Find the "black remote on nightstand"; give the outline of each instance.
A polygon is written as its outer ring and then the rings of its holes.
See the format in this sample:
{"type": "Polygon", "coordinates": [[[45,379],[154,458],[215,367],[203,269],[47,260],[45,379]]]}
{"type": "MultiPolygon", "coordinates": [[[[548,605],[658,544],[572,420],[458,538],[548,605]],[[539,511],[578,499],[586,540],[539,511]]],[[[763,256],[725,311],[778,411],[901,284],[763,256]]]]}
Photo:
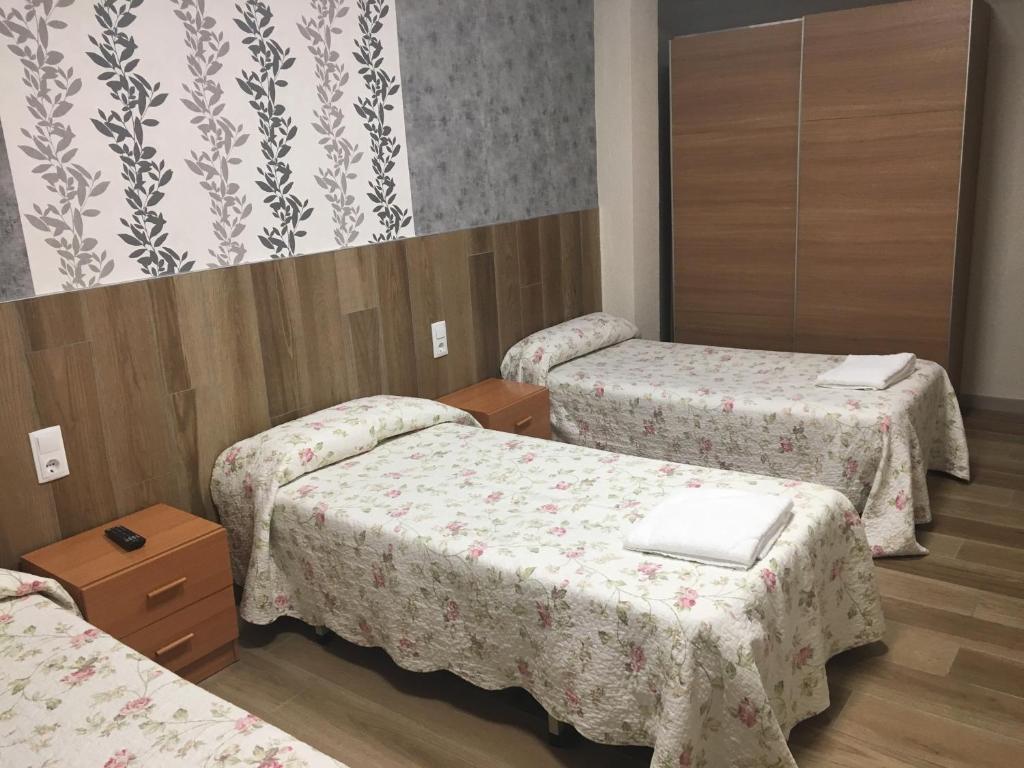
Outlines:
{"type": "Polygon", "coordinates": [[[124,550],[131,551],[141,548],[146,542],[145,538],[124,526],[119,525],[105,530],[105,535],[124,550]]]}

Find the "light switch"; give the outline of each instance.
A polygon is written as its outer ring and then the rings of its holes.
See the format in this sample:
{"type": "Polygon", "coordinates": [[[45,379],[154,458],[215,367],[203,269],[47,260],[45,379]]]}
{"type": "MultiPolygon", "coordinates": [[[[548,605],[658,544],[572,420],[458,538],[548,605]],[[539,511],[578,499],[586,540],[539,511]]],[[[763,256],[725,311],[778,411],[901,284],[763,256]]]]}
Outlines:
{"type": "Polygon", "coordinates": [[[38,453],[43,454],[48,454],[63,451],[62,433],[59,426],[49,428],[40,430],[33,433],[38,453]]]}
{"type": "Polygon", "coordinates": [[[69,469],[60,426],[57,425],[29,433],[30,442],[39,484],[46,483],[69,475],[69,469]]]}
{"type": "Polygon", "coordinates": [[[448,355],[446,322],[442,320],[431,324],[431,331],[433,350],[433,356],[435,359],[448,355]]]}

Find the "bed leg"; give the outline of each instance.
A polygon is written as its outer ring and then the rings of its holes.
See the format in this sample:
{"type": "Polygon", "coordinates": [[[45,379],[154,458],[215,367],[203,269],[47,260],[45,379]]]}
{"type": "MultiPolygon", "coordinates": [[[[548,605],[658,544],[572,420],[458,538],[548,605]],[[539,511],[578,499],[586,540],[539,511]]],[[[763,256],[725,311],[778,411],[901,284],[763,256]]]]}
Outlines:
{"type": "Polygon", "coordinates": [[[321,644],[326,644],[330,641],[332,634],[330,630],[326,626],[320,625],[315,625],[314,630],[317,640],[321,644]]]}
{"type": "Polygon", "coordinates": [[[567,724],[558,720],[549,714],[547,718],[548,742],[553,746],[560,747],[565,746],[565,742],[567,733],[567,724]]]}

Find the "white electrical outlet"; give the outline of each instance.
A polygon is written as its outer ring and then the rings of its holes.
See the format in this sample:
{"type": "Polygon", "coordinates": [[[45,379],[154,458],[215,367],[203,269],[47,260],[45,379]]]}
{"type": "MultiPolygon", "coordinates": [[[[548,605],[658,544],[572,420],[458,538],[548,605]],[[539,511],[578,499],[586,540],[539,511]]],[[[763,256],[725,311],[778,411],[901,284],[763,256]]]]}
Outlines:
{"type": "Polygon", "coordinates": [[[448,349],[446,323],[444,320],[431,323],[431,333],[433,348],[433,356],[435,359],[448,355],[448,349]]]}
{"type": "Polygon", "coordinates": [[[29,433],[29,437],[39,483],[43,484],[69,475],[69,469],[60,426],[58,425],[29,433]]]}

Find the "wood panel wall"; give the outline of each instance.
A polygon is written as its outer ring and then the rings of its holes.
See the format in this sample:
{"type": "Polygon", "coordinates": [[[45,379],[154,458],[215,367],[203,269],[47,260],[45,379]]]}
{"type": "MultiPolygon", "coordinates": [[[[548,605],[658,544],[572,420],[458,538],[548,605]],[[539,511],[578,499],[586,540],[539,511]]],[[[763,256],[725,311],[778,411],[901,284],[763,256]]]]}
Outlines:
{"type": "Polygon", "coordinates": [[[213,518],[208,479],[216,456],[231,443],[274,425],[348,399],[380,393],[436,397],[497,373],[503,351],[530,332],[600,308],[600,272],[597,210],[589,210],[404,241],[0,304],[0,484],[6,496],[0,511],[0,566],[14,566],[22,553],[148,505],[161,501],[213,518]],[[55,423],[62,426],[71,476],[42,486],[36,480],[26,433],[55,423]],[[436,360],[432,357],[429,323],[447,320],[450,355],[436,360]]]}

